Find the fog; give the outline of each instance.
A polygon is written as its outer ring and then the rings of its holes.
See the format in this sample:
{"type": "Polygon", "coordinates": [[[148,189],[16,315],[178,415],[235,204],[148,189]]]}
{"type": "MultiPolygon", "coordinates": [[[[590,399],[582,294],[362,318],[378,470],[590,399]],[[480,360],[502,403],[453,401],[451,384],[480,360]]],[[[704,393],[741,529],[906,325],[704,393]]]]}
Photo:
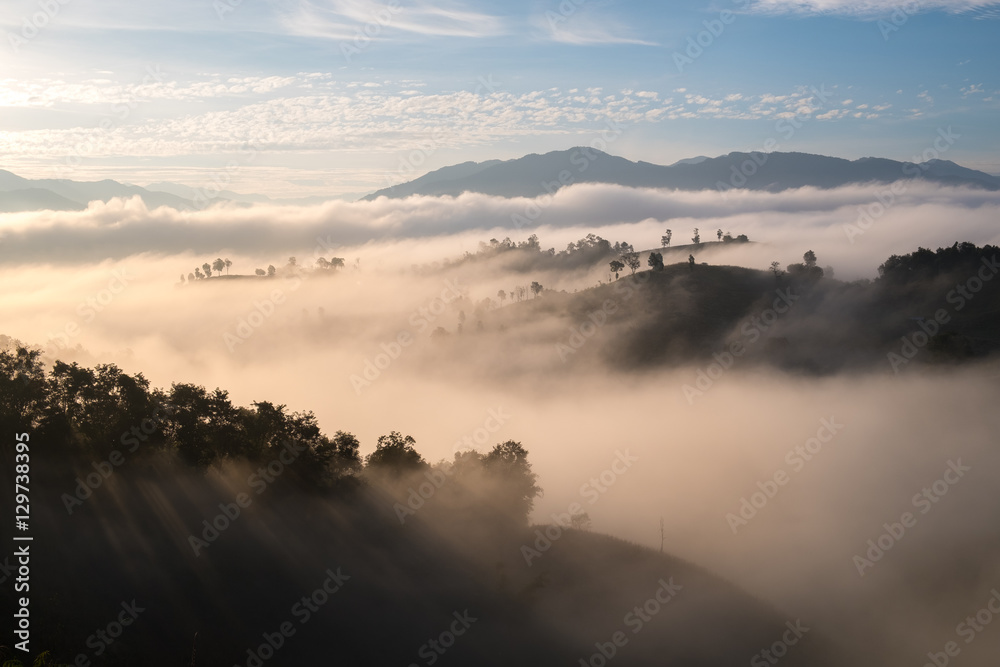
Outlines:
{"type": "MultiPolygon", "coordinates": [[[[525,445],[545,496],[536,500],[533,521],[545,524],[577,502],[592,518],[593,530],[659,549],[662,518],[665,551],[709,569],[823,633],[849,645],[858,661],[894,665],[915,664],[957,637],[955,626],[984,606],[1000,582],[1000,501],[1000,454],[994,442],[999,429],[1000,372],[992,365],[893,374],[887,365],[824,377],[787,374],[758,364],[734,365],[692,402],[683,391],[706,365],[698,360],[635,372],[593,359],[565,363],[551,342],[572,335],[565,318],[547,314],[541,299],[476,313],[476,304],[533,281],[569,294],[609,281],[606,265],[567,271],[516,272],[503,259],[436,266],[493,237],[523,240],[532,232],[556,251],[591,232],[644,249],[657,248],[665,226],[674,229],[674,245],[684,244],[695,226],[708,241],[718,229],[748,235],[754,243],[704,249],[696,261],[765,269],[771,261],[794,262],[809,248],[841,279],[871,278],[888,255],[963,241],[1000,243],[996,224],[1000,193],[913,184],[857,235],[846,232],[886,189],[884,185],[769,193],[686,193],[576,185],[542,201],[535,225],[515,230],[510,217],[533,202],[471,195],[292,208],[221,208],[185,214],[165,209],[147,211],[138,200],[91,206],[86,212],[0,215],[0,333],[46,348],[46,356],[89,365],[109,362],[145,375],[156,387],[184,381],[226,389],[237,405],[265,400],[315,412],[325,432],[352,431],[370,453],[377,437],[393,430],[412,435],[425,459],[438,462],[471,445],[484,452],[499,441],[516,440],[525,445]],[[281,271],[274,279],[216,280],[179,285],[177,278],[218,257],[231,258],[233,275],[274,264],[281,271]],[[856,561],[906,511],[917,520],[861,575],[856,561]],[[307,268],[319,257],[345,257],[346,268],[330,274],[297,274],[284,267],[293,254],[307,268]],[[968,469],[932,504],[912,500],[960,461],[968,469]],[[743,524],[726,518],[761,489],[775,491],[743,524]],[[830,440],[808,457],[788,453],[818,438],[830,440]],[[467,340],[481,318],[487,325],[473,341],[467,340]],[[498,326],[519,324],[515,339],[498,326]]],[[[1000,632],[989,627],[961,650],[966,665],[998,654],[1000,632]]],[[[687,261],[685,249],[666,263],[687,261]]]]}

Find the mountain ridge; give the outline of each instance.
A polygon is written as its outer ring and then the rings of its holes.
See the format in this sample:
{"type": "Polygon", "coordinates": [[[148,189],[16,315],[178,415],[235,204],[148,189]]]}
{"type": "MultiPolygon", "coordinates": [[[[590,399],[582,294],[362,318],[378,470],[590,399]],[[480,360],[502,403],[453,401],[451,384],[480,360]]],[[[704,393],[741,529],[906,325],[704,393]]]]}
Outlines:
{"type": "Polygon", "coordinates": [[[431,172],[411,181],[379,190],[364,197],[365,202],[381,197],[400,198],[416,194],[427,196],[457,196],[467,191],[503,197],[536,197],[577,183],[597,183],[682,190],[705,190],[752,189],[772,192],[810,186],[828,189],[845,185],[875,182],[887,183],[916,178],[947,185],[962,185],[1000,190],[1000,178],[941,159],[917,163],[867,156],[855,160],[798,152],[734,152],[713,158],[701,156],[679,161],[669,166],[640,161],[636,162],[587,147],[575,147],[566,150],[532,154],[510,160],[473,163],[464,177],[448,178],[447,167],[431,172]]]}

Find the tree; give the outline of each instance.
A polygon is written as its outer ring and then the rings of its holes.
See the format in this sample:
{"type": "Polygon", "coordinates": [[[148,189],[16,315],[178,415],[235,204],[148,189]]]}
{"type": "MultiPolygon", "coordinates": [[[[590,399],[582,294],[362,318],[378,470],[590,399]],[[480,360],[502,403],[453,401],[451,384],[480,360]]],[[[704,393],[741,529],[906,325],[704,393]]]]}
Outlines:
{"type": "Polygon", "coordinates": [[[483,465],[486,473],[501,483],[500,501],[520,520],[526,521],[533,507],[534,499],[541,490],[536,483],[537,475],[532,472],[530,464],[527,459],[527,451],[517,441],[507,441],[495,446],[483,459],[483,465]]]}
{"type": "Polygon", "coordinates": [[[272,277],[276,274],[276,269],[273,265],[269,265],[267,269],[267,275],[268,277],[272,277]]]}
{"type": "Polygon", "coordinates": [[[672,236],[672,229],[667,229],[664,234],[661,238],[661,244],[663,247],[667,247],[670,245],[672,236]]]}
{"type": "Polygon", "coordinates": [[[255,275],[260,276],[266,276],[266,272],[262,269],[258,268],[256,269],[255,270],[255,275]]]}
{"type": "Polygon", "coordinates": [[[816,266],[817,260],[815,253],[811,250],[808,250],[803,256],[804,263],[806,267],[810,268],[816,266]]]}
{"type": "Polygon", "coordinates": [[[620,272],[624,270],[625,266],[623,262],[619,260],[612,260],[610,263],[610,268],[611,272],[615,274],[615,279],[617,280],[620,272]]]}
{"type": "Polygon", "coordinates": [[[629,245],[630,250],[622,255],[622,259],[627,267],[630,269],[632,276],[635,272],[641,265],[641,261],[638,253],[631,249],[629,245]]]}
{"type": "Polygon", "coordinates": [[[405,472],[414,471],[427,467],[427,463],[414,448],[415,440],[412,436],[402,436],[398,431],[393,431],[388,435],[379,436],[375,451],[366,457],[366,467],[378,470],[383,470],[398,475],[405,472]]]}
{"type": "Polygon", "coordinates": [[[180,275],[180,282],[182,285],[185,281],[185,277],[183,273],[181,274],[180,275]]]}
{"type": "Polygon", "coordinates": [[[224,260],[227,276],[229,273],[229,269],[232,265],[232,261],[228,258],[224,260]]]}
{"type": "Polygon", "coordinates": [[[694,234],[692,238],[693,243],[696,245],[700,245],[701,242],[699,230],[698,228],[694,228],[694,234]]]}
{"type": "Polygon", "coordinates": [[[717,240],[721,242],[723,236],[723,232],[721,228],[717,230],[717,240]]]}
{"type": "Polygon", "coordinates": [[[190,282],[194,280],[195,278],[195,274],[193,273],[189,273],[188,276],[188,282],[190,282]]]}
{"type": "Polygon", "coordinates": [[[217,258],[212,264],[212,268],[221,275],[222,272],[226,267],[225,261],[221,258],[217,258]]]}
{"type": "Polygon", "coordinates": [[[777,261],[773,261],[770,265],[770,269],[774,275],[776,279],[780,278],[785,272],[780,268],[780,263],[777,261]]]}
{"type": "Polygon", "coordinates": [[[539,282],[533,281],[531,284],[530,288],[535,297],[536,297],[542,292],[544,288],[539,282]]]}
{"type": "Polygon", "coordinates": [[[658,271],[662,271],[664,268],[664,264],[662,254],[658,252],[651,252],[648,258],[648,264],[653,270],[658,271]]]}
{"type": "Polygon", "coordinates": [[[194,274],[197,279],[202,279],[205,277],[203,273],[202,275],[201,269],[196,267],[194,274]]]}
{"type": "Polygon", "coordinates": [[[689,270],[693,270],[693,269],[695,265],[695,260],[694,256],[689,254],[688,263],[689,261],[689,270]]]}
{"type": "Polygon", "coordinates": [[[322,257],[319,257],[316,261],[317,268],[324,270],[329,269],[331,265],[329,261],[322,257]]]}
{"type": "Polygon", "coordinates": [[[203,269],[206,277],[211,277],[211,274],[212,270],[210,264],[206,262],[202,265],[202,269],[203,269]]]}
{"type": "Polygon", "coordinates": [[[498,290],[497,295],[500,301],[502,307],[503,304],[507,297],[507,293],[502,289],[498,290]]]}
{"type": "Polygon", "coordinates": [[[345,267],[345,262],[344,258],[334,257],[330,261],[330,267],[334,269],[339,269],[345,267]]]}
{"type": "Polygon", "coordinates": [[[294,269],[297,265],[297,261],[296,257],[292,256],[288,258],[288,266],[294,269]]]}

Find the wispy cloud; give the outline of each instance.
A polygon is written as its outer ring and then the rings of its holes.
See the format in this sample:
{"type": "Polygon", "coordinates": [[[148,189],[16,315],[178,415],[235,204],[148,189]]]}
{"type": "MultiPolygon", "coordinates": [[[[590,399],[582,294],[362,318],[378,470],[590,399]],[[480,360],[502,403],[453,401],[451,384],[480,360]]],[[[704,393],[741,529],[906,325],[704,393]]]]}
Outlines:
{"type": "Polygon", "coordinates": [[[399,1],[381,2],[370,0],[297,0],[291,8],[283,13],[281,21],[286,30],[295,35],[342,40],[351,40],[358,38],[375,40],[386,39],[392,34],[409,33],[413,35],[451,37],[491,37],[507,33],[505,21],[500,17],[472,10],[457,2],[432,3],[419,0],[404,3],[399,1]]]}
{"type": "Polygon", "coordinates": [[[910,2],[904,3],[899,0],[758,0],[751,5],[751,11],[773,14],[823,14],[870,18],[875,18],[891,14],[895,11],[903,10],[910,14],[920,11],[942,11],[955,14],[985,10],[988,14],[996,11],[988,9],[1000,5],[1000,0],[924,0],[920,2],[910,2]]]}

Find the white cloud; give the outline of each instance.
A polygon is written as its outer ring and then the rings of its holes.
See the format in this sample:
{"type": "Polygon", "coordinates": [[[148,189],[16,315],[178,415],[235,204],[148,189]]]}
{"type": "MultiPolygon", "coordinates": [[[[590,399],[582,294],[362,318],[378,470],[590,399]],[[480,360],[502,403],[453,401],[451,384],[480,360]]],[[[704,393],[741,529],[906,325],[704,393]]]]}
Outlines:
{"type": "Polygon", "coordinates": [[[506,34],[508,30],[503,18],[467,9],[463,4],[455,2],[426,2],[419,0],[411,2],[389,4],[372,0],[297,0],[290,9],[283,13],[281,23],[291,34],[349,41],[357,47],[356,39],[362,44],[387,38],[388,35],[402,32],[420,35],[454,37],[488,37],[506,34]]]}
{"type": "Polygon", "coordinates": [[[896,11],[904,10],[910,13],[917,11],[942,11],[950,13],[962,13],[979,10],[985,10],[990,13],[988,8],[1000,5],[1000,0],[924,0],[918,3],[913,2],[903,3],[898,0],[758,0],[751,5],[751,11],[772,14],[824,14],[872,18],[889,15],[896,11]]]}

